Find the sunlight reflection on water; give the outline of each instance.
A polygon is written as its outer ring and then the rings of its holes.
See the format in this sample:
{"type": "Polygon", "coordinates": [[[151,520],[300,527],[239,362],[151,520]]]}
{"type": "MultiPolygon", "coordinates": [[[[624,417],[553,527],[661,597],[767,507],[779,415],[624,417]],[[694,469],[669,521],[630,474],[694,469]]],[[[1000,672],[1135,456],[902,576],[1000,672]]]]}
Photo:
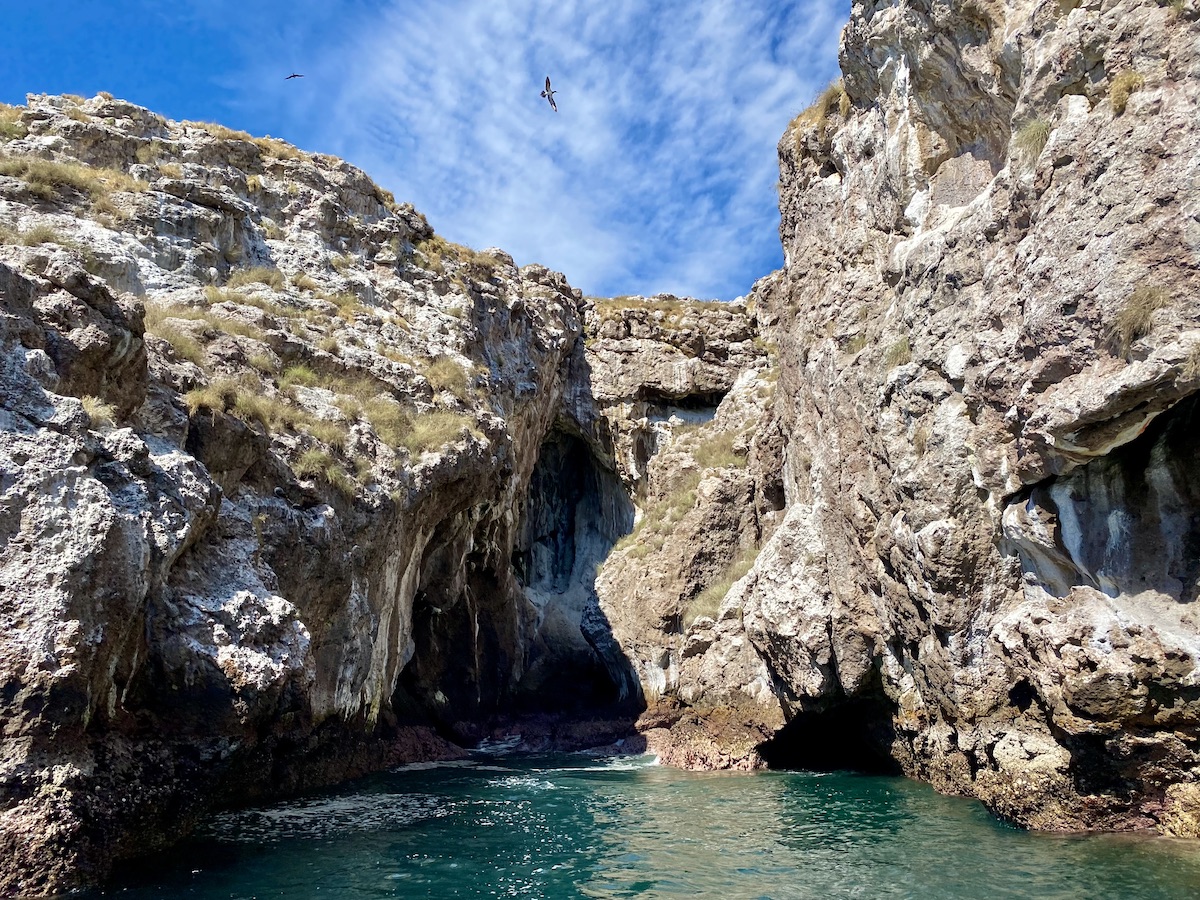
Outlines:
{"type": "Polygon", "coordinates": [[[1195,843],[1121,836],[1051,836],[1030,834],[996,823],[977,802],[939,796],[926,786],[902,779],[819,773],[691,773],[655,766],[649,756],[594,760],[581,756],[490,758],[486,763],[401,769],[362,780],[344,789],[275,806],[220,814],[189,841],[104,893],[130,898],[169,897],[574,897],[871,898],[877,897],[964,898],[1160,898],[1200,896],[1200,848],[1195,843]]]}

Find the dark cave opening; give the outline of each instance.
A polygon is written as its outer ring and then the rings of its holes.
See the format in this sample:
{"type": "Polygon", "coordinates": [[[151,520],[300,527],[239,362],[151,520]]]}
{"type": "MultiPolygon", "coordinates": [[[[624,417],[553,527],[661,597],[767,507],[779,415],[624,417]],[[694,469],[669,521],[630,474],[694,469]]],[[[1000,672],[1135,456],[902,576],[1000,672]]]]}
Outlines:
{"type": "Polygon", "coordinates": [[[644,385],[637,391],[637,399],[650,407],[663,410],[674,409],[686,411],[701,412],[715,411],[729,391],[718,390],[685,394],[674,394],[644,385]]]}
{"type": "Polygon", "coordinates": [[[1050,478],[1032,488],[1024,502],[1055,525],[1055,547],[1048,553],[1028,539],[1016,544],[1024,565],[1054,596],[1066,596],[1075,585],[1083,584],[1114,596],[1152,591],[1182,602],[1193,602],[1200,593],[1200,457],[1196,453],[1196,435],[1200,420],[1200,396],[1192,395],[1147,423],[1139,437],[1061,476],[1050,478]]]}
{"type": "Polygon", "coordinates": [[[594,573],[595,564],[603,560],[617,540],[633,528],[634,509],[616,474],[601,467],[584,440],[562,431],[553,431],[543,444],[530,481],[529,490],[523,510],[523,525],[512,555],[514,572],[524,585],[561,594],[567,591],[574,580],[594,573]],[[582,571],[590,565],[591,573],[582,571]]]}
{"type": "Polygon", "coordinates": [[[856,698],[839,703],[826,710],[798,713],[771,739],[759,746],[759,752],[770,769],[829,770],[848,770],[873,774],[901,775],[901,769],[890,753],[895,731],[892,723],[893,707],[885,701],[877,698],[856,698]]]}
{"type": "Polygon", "coordinates": [[[1008,696],[1009,702],[1021,712],[1026,712],[1033,704],[1037,696],[1036,692],[1030,683],[1027,679],[1022,679],[1009,689],[1008,696]]]}
{"type": "Polygon", "coordinates": [[[629,720],[645,706],[637,677],[616,641],[595,595],[596,570],[617,540],[633,527],[633,506],[616,473],[606,468],[582,437],[557,428],[545,438],[529,480],[528,492],[511,517],[492,515],[483,507],[445,518],[424,548],[412,610],[413,655],[400,673],[390,708],[399,724],[432,724],[452,740],[469,743],[479,738],[490,724],[531,717],[547,717],[551,721],[629,720]]]}
{"type": "Polygon", "coordinates": [[[536,618],[536,633],[529,647],[526,669],[512,696],[518,710],[581,713],[635,703],[640,697],[638,680],[616,642],[595,596],[595,571],[619,538],[633,529],[634,508],[617,475],[601,465],[588,445],[579,437],[557,429],[543,442],[522,511],[522,524],[512,556],[512,569],[536,618]]]}

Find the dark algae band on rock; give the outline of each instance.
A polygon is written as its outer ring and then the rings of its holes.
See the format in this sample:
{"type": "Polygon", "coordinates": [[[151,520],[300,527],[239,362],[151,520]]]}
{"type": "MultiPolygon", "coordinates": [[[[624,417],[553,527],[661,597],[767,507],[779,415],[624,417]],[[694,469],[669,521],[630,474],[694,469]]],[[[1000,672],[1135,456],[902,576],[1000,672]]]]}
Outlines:
{"type": "Polygon", "coordinates": [[[215,812],[292,796],[407,761],[454,758],[481,740],[544,749],[594,744],[642,750],[687,769],[850,765],[915,777],[946,793],[975,797],[1005,822],[1046,831],[1123,830],[1200,837],[1200,505],[1195,396],[1200,387],[1200,26],[1194,2],[855,2],[841,45],[842,78],[793,121],[779,144],[782,268],[731,304],[672,297],[586,298],[552,270],[452,244],[347,162],[204,122],[175,122],[119,99],[37,96],[0,114],[0,894],[37,896],[104,881],[116,864],[177,841],[215,812]]]}

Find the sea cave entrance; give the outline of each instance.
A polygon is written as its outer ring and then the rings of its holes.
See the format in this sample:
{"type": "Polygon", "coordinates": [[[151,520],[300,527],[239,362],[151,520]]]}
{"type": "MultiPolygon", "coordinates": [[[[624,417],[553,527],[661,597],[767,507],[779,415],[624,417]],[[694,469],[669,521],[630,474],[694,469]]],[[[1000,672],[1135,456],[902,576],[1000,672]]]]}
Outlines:
{"type": "Polygon", "coordinates": [[[892,719],[894,707],[884,699],[872,697],[845,700],[824,710],[799,712],[771,739],[758,749],[770,769],[833,770],[848,770],[874,774],[901,774],[901,769],[890,753],[895,734],[892,719]]]}
{"type": "Polygon", "coordinates": [[[551,432],[541,447],[522,512],[521,527],[512,556],[512,569],[535,616],[535,636],[530,645],[527,669],[518,684],[514,698],[519,709],[582,713],[632,705],[641,698],[636,676],[617,643],[598,602],[595,587],[596,571],[618,539],[632,529],[635,509],[616,473],[603,465],[584,439],[559,428],[551,432]]]}

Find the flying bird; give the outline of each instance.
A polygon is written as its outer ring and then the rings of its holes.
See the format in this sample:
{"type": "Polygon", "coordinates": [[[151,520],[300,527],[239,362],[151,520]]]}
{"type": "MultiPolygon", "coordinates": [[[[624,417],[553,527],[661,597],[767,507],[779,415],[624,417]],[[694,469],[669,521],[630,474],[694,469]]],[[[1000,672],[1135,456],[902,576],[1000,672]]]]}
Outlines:
{"type": "Polygon", "coordinates": [[[288,76],[286,76],[285,80],[288,80],[296,78],[301,78],[305,76],[302,74],[293,73],[288,76]]]}
{"type": "Polygon", "coordinates": [[[550,78],[548,75],[545,80],[545,87],[540,96],[547,99],[552,109],[557,113],[557,106],[553,95],[557,92],[551,89],[551,83],[550,78]]]}

